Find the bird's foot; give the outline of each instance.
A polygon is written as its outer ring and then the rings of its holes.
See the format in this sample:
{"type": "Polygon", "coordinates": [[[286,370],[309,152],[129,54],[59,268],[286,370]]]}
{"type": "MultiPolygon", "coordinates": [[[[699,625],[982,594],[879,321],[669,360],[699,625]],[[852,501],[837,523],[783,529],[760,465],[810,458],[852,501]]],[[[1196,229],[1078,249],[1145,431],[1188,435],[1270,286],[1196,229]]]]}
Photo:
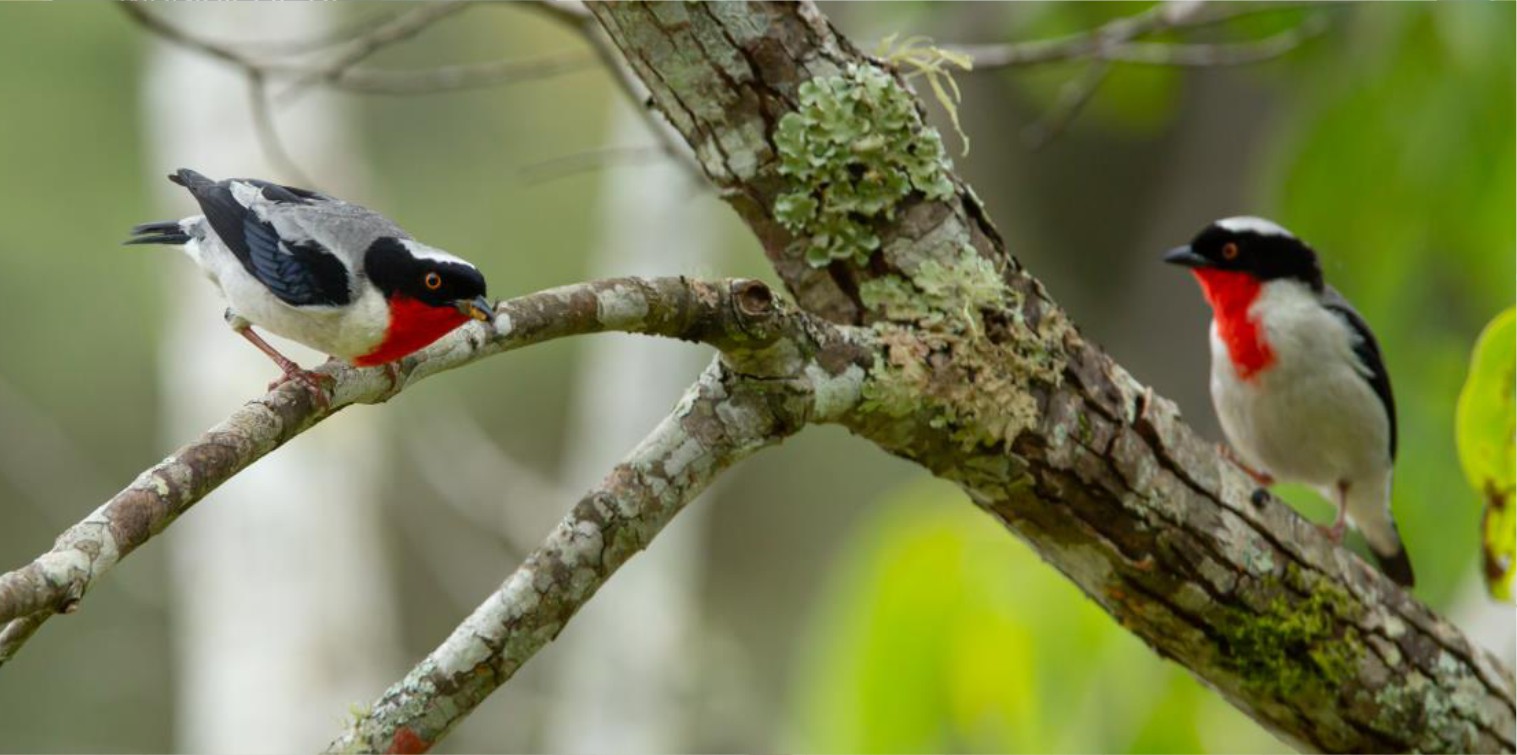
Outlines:
{"type": "Polygon", "coordinates": [[[1221,455],[1244,472],[1262,487],[1271,487],[1275,481],[1271,475],[1255,469],[1240,459],[1232,448],[1227,443],[1219,443],[1218,448],[1221,455]]]}
{"type": "Polygon", "coordinates": [[[328,392],[328,387],[335,384],[335,380],[332,376],[302,369],[292,361],[285,365],[280,365],[284,372],[281,377],[270,382],[268,387],[271,391],[289,382],[296,382],[302,385],[312,397],[313,401],[318,408],[324,410],[330,407],[330,400],[328,392]]]}
{"type": "Polygon", "coordinates": [[[386,401],[390,398],[398,394],[401,389],[402,385],[400,381],[401,371],[398,362],[387,362],[382,365],[389,385],[382,400],[386,401]]]}
{"type": "Polygon", "coordinates": [[[1331,525],[1318,525],[1319,530],[1331,541],[1335,544],[1341,544],[1346,531],[1346,524],[1344,520],[1340,518],[1331,525]]]}

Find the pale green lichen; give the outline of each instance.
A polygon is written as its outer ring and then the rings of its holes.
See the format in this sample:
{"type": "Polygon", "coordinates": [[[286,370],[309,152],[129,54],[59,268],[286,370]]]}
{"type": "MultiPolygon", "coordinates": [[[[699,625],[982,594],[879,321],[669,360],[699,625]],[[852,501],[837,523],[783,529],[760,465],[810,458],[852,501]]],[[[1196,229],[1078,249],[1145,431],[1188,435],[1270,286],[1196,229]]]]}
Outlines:
{"type": "Polygon", "coordinates": [[[1476,725],[1462,714],[1477,707],[1480,697],[1478,690],[1472,697],[1468,692],[1444,690],[1420,671],[1414,669],[1410,674],[1394,680],[1378,691],[1374,699],[1379,709],[1375,724],[1388,729],[1404,729],[1414,726],[1422,735],[1419,750],[1426,751],[1469,752],[1476,748],[1479,733],[1476,725]]]}
{"type": "Polygon", "coordinates": [[[887,275],[866,281],[860,285],[860,299],[866,307],[890,320],[915,322],[925,328],[945,328],[957,332],[966,330],[975,334],[982,331],[981,310],[1002,308],[1006,300],[1005,285],[993,262],[981,256],[969,244],[961,244],[953,264],[946,265],[935,259],[928,259],[920,265],[911,280],[895,275],[887,275]]]}
{"type": "Polygon", "coordinates": [[[861,300],[888,320],[874,325],[882,347],[864,387],[861,409],[897,418],[925,410],[930,427],[945,431],[964,448],[1010,442],[1021,432],[1036,425],[1040,413],[1031,391],[1033,384],[1059,385],[1063,369],[1060,353],[1068,325],[1055,310],[1044,315],[1036,327],[1003,327],[990,338],[985,320],[988,312],[1020,324],[1020,296],[1005,287],[993,264],[965,245],[955,263],[947,265],[931,260],[921,263],[913,280],[890,275],[866,282],[860,289],[861,300]]]}
{"type": "Polygon", "coordinates": [[[807,243],[805,258],[813,267],[827,266],[832,260],[851,259],[862,264],[880,245],[874,222],[893,218],[897,204],[915,192],[936,200],[947,199],[954,189],[947,172],[948,162],[940,135],[922,122],[914,97],[885,72],[873,66],[850,64],[841,75],[809,80],[799,87],[799,108],[781,118],[773,140],[780,158],[779,173],[792,181],[790,189],[776,198],[773,209],[776,220],[807,243]]]}

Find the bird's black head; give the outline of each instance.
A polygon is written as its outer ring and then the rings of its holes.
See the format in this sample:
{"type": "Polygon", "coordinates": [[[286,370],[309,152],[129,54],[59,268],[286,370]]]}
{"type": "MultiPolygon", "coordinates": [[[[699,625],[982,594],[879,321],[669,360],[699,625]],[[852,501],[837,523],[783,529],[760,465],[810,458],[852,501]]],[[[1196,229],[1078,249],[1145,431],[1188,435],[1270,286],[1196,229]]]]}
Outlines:
{"type": "Polygon", "coordinates": [[[1171,250],[1163,259],[1168,262],[1188,267],[1248,273],[1259,280],[1292,279],[1306,284],[1314,290],[1322,290],[1323,280],[1316,253],[1307,245],[1284,228],[1270,221],[1252,217],[1233,217],[1210,223],[1188,245],[1171,250]]]}
{"type": "Polygon", "coordinates": [[[403,296],[434,307],[454,307],[476,319],[491,319],[493,307],[485,298],[487,282],[475,266],[459,258],[414,242],[391,237],[383,237],[370,244],[363,262],[365,275],[388,298],[403,296]]]}

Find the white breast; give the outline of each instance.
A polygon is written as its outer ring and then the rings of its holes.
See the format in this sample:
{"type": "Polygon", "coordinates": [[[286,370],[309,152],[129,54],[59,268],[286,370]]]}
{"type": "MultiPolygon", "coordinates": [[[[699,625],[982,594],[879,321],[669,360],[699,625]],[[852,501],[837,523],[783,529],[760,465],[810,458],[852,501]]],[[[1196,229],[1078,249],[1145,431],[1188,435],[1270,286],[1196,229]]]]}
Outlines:
{"type": "Polygon", "coordinates": [[[1353,351],[1356,335],[1340,317],[1319,305],[1315,294],[1301,282],[1280,280],[1267,283],[1250,310],[1275,358],[1271,364],[1247,380],[1240,379],[1213,322],[1211,333],[1213,401],[1225,435],[1246,462],[1281,479],[1321,487],[1388,471],[1389,419],[1353,351]]]}

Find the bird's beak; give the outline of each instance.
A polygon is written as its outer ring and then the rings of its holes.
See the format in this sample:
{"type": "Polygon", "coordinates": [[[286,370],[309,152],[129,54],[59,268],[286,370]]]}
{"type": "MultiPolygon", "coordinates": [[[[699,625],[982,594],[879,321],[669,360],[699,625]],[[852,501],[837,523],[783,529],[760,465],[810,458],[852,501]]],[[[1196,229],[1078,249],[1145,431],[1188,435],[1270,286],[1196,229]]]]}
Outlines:
{"type": "Polygon", "coordinates": [[[1211,262],[1206,258],[1192,250],[1191,246],[1187,245],[1170,250],[1163,258],[1165,262],[1193,268],[1210,266],[1211,262]]]}
{"type": "Polygon", "coordinates": [[[495,317],[495,305],[482,295],[471,300],[460,300],[454,303],[458,310],[472,319],[487,322],[493,321],[495,317]]]}

